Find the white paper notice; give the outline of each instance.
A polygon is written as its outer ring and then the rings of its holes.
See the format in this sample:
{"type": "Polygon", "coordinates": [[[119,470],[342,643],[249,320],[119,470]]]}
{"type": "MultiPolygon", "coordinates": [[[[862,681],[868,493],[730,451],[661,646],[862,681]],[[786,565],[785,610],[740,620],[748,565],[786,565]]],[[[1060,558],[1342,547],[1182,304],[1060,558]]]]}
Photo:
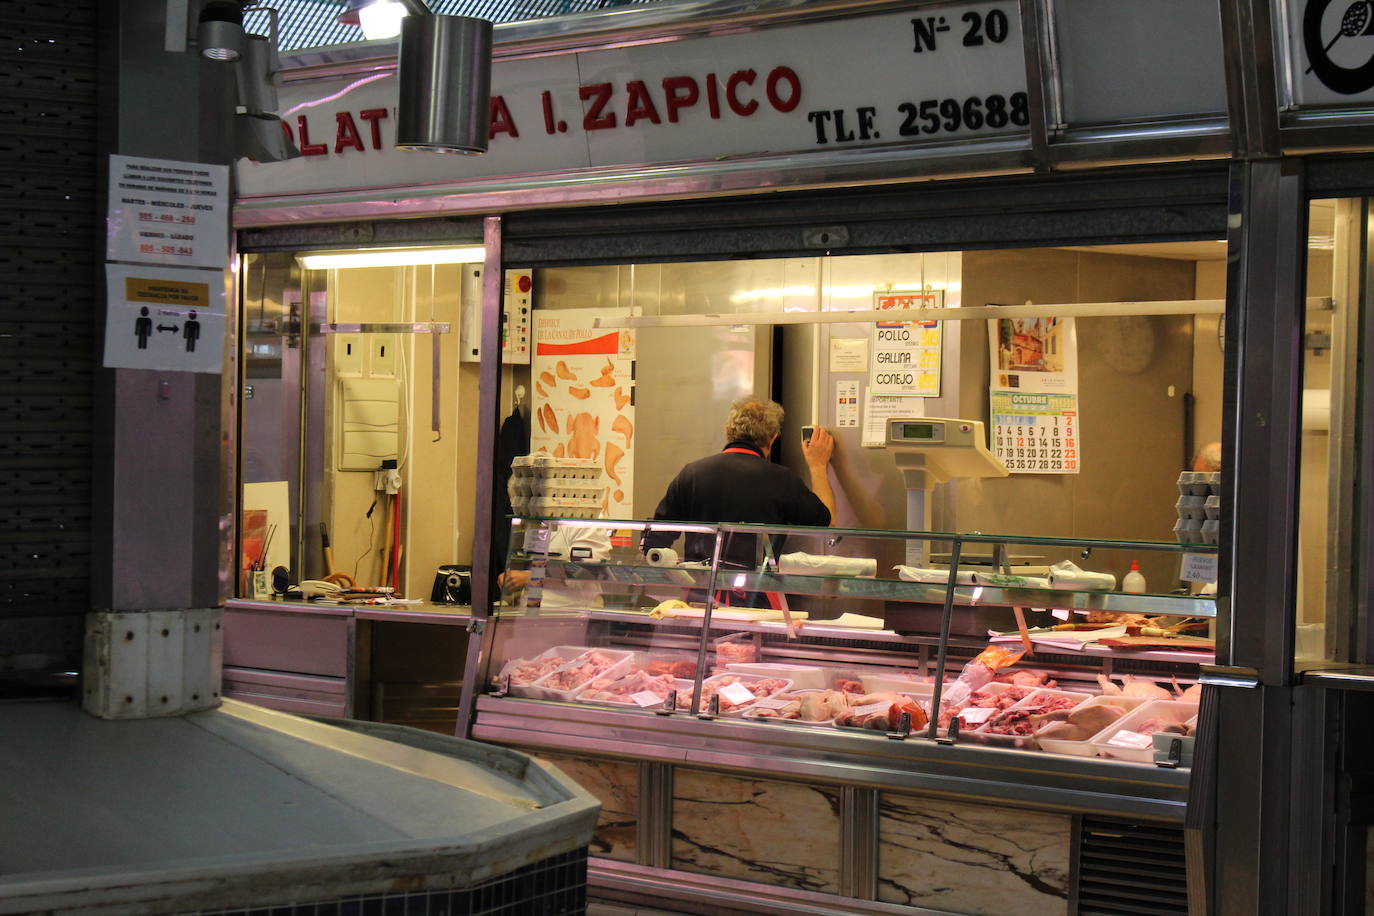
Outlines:
{"type": "Polygon", "coordinates": [[[959,717],[965,725],[979,725],[987,721],[996,710],[992,707],[971,707],[963,710],[959,713],[959,717]]]}
{"type": "Polygon", "coordinates": [[[106,367],[218,373],[222,368],[225,315],[223,273],[147,266],[107,264],[106,269],[108,303],[104,363],[106,367]]]}
{"type": "Polygon", "coordinates": [[[859,392],[860,384],[856,379],[836,382],[835,422],[836,428],[858,428],[860,415],[859,392]]]}
{"type": "Polygon", "coordinates": [[[1204,554],[1188,553],[1183,555],[1180,579],[1191,582],[1216,582],[1218,574],[1218,554],[1204,554]]]}
{"type": "MultiPolygon", "coordinates": [[[[874,324],[870,388],[880,394],[940,397],[942,322],[931,320],[878,322],[874,324]]],[[[874,309],[879,310],[907,310],[942,307],[943,303],[943,290],[874,293],[874,309]]]]}
{"type": "Polygon", "coordinates": [[[112,155],[110,162],[106,260],[224,269],[228,260],[229,211],[228,166],[112,155]]]}
{"type": "Polygon", "coordinates": [[[731,683],[719,689],[718,693],[721,698],[735,705],[740,705],[751,702],[756,698],[751,690],[739,683],[731,683]]]}
{"type": "Polygon", "coordinates": [[[830,372],[850,372],[865,373],[868,369],[868,340],[864,338],[832,338],[830,342],[829,368],[830,372]]]}
{"type": "Polygon", "coordinates": [[[861,446],[866,447],[884,447],[887,440],[887,421],[893,417],[914,417],[925,416],[924,398],[907,396],[887,395],[876,395],[869,391],[866,399],[861,446]]]}

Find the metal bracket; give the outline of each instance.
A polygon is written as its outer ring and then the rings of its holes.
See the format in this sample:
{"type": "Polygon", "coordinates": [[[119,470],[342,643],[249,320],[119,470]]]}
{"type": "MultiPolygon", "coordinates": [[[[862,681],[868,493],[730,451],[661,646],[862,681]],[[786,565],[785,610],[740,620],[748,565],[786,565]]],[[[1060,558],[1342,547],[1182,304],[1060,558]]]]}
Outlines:
{"type": "Polygon", "coordinates": [[[719,717],[720,713],[720,699],[719,694],[713,694],[710,699],[707,710],[698,712],[698,719],[709,720],[719,717]]]}
{"type": "Polygon", "coordinates": [[[887,733],[887,738],[895,740],[904,740],[909,736],[911,729],[911,716],[909,712],[903,711],[900,715],[899,722],[896,730],[887,733]]]}
{"type": "Polygon", "coordinates": [[[937,736],[935,739],[936,743],[944,745],[954,745],[958,739],[961,718],[957,715],[953,715],[944,737],[937,736]]]}
{"type": "Polygon", "coordinates": [[[1168,743],[1169,745],[1167,757],[1163,760],[1155,760],[1156,766],[1162,768],[1179,768],[1182,757],[1182,738],[1175,738],[1168,743]]]}
{"type": "Polygon", "coordinates": [[[466,629],[468,633],[480,635],[485,631],[487,623],[486,619],[472,619],[467,624],[466,629]]]}
{"type": "Polygon", "coordinates": [[[672,715],[675,711],[678,691],[671,688],[665,697],[661,708],[654,710],[655,714],[663,716],[667,716],[672,715]]]}
{"type": "Polygon", "coordinates": [[[508,695],[510,687],[510,674],[500,676],[496,689],[490,692],[490,696],[499,698],[508,695]]]}

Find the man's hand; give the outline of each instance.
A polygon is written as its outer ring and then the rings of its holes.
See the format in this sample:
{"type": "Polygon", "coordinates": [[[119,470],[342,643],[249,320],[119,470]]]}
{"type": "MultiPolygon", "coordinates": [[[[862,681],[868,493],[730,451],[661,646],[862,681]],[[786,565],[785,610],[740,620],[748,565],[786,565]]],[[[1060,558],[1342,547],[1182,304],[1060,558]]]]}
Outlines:
{"type": "Polygon", "coordinates": [[[804,458],[808,468],[814,470],[819,469],[823,472],[831,458],[834,446],[834,439],[825,428],[816,425],[809,440],[803,442],[802,447],[804,458]]]}
{"type": "Polygon", "coordinates": [[[528,570],[509,570],[498,576],[498,586],[504,589],[508,589],[513,591],[521,589],[527,586],[529,581],[530,575],[528,570]]]}

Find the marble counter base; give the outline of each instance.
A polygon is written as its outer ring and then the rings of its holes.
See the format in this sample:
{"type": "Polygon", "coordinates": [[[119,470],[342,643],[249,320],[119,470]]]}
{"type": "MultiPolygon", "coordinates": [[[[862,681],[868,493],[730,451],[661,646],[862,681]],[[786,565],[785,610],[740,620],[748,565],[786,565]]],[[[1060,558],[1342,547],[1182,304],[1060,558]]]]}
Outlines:
{"type": "Polygon", "coordinates": [[[741,778],[716,773],[677,768],[674,775],[672,867],[686,871],[756,881],[770,885],[837,894],[839,888],[840,836],[839,795],[837,790],[772,780],[741,778]]]}
{"type": "Polygon", "coordinates": [[[586,758],[529,750],[531,754],[556,766],[577,783],[601,801],[602,807],[589,851],[593,855],[626,862],[636,862],[639,800],[639,764],[586,758]]]}
{"type": "Polygon", "coordinates": [[[1067,913],[1071,818],[1067,816],[886,793],[880,796],[879,900],[982,916],[1048,916],[1067,913]]]}

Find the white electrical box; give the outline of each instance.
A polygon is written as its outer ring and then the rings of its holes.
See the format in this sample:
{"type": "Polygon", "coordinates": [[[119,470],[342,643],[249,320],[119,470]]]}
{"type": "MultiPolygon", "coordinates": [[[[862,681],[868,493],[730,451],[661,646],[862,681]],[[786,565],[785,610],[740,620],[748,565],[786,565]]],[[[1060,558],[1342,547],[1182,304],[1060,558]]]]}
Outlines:
{"type": "MultiPolygon", "coordinates": [[[[506,270],[503,286],[502,359],[503,364],[529,364],[532,351],[532,270],[506,270]]],[[[461,301],[460,353],[462,362],[480,362],[481,312],[483,288],[483,267],[474,265],[464,265],[460,287],[461,301]]]]}
{"type": "Polygon", "coordinates": [[[341,378],[339,382],[338,467],[339,471],[376,471],[384,459],[394,459],[398,457],[400,424],[400,387],[395,378],[341,378]]]}

